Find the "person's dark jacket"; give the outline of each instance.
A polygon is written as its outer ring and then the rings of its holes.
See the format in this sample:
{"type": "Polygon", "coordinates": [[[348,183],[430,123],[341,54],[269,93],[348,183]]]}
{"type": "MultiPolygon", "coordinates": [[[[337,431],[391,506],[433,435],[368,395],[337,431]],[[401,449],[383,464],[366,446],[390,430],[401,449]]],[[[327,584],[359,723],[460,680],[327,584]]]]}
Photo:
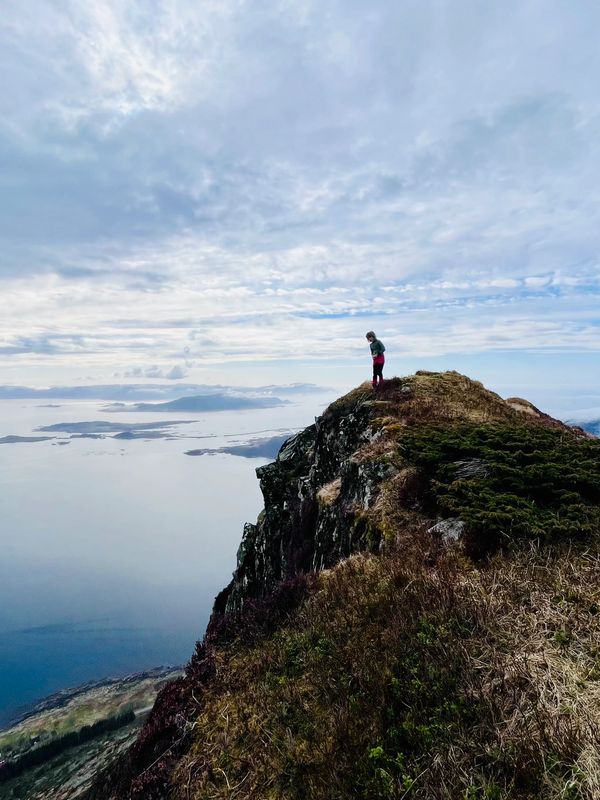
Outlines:
{"type": "Polygon", "coordinates": [[[377,339],[373,340],[375,341],[370,342],[370,346],[371,354],[374,358],[382,356],[385,351],[385,347],[381,341],[377,339]]]}

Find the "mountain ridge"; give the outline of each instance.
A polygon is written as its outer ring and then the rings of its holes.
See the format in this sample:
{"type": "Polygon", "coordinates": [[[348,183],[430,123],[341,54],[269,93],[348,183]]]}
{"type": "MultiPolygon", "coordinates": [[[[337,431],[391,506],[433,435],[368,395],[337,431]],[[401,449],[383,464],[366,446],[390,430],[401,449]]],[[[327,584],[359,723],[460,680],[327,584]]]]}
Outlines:
{"type": "Polygon", "coordinates": [[[451,797],[487,800],[505,798],[592,798],[600,787],[600,767],[590,755],[599,720],[583,712],[580,697],[594,697],[597,656],[590,641],[599,630],[592,583],[600,573],[597,552],[600,506],[600,442],[579,428],[567,426],[521,398],[504,399],[461,374],[423,372],[390,381],[376,394],[366,383],[331,404],[315,423],[286,441],[274,462],[257,470],[266,504],[256,523],[245,525],[232,582],[217,596],[209,625],[182,679],[165,688],[131,753],[98,782],[88,798],[242,798],[451,797]],[[530,658],[528,634],[540,628],[536,648],[558,666],[554,677],[577,710],[567,724],[547,698],[538,663],[530,658]],[[527,622],[519,597],[525,585],[531,614],[527,622]],[[513,663],[503,650],[511,638],[520,661],[513,663]],[[453,523],[457,536],[443,537],[438,523],[453,523]],[[541,640],[548,625],[556,625],[549,643],[541,640]],[[509,723],[519,713],[534,724],[509,723]],[[570,667],[574,645],[581,670],[570,667]],[[514,688],[515,673],[527,691],[514,688]],[[498,697],[489,693],[488,684],[498,686],[498,697]]]}

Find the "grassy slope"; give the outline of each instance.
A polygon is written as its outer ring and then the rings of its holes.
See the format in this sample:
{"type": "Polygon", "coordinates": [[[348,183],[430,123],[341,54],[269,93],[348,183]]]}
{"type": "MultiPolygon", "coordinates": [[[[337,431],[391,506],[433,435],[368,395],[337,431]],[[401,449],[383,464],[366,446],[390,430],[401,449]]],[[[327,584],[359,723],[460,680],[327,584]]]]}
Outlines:
{"type": "Polygon", "coordinates": [[[355,556],[317,578],[309,599],[276,634],[249,646],[235,643],[219,652],[217,674],[193,719],[195,745],[177,769],[178,798],[366,798],[567,798],[600,797],[598,742],[600,707],[600,615],[598,605],[600,561],[591,551],[528,548],[514,557],[498,556],[482,570],[454,552],[437,550],[430,540],[416,536],[381,556],[355,556]]]}
{"type": "Polygon", "coordinates": [[[0,785],[0,799],[5,800],[74,800],[81,798],[98,772],[110,766],[131,746],[137,737],[142,719],[111,732],[103,734],[82,745],[69,749],[40,765],[27,770],[20,776],[0,785]]]}
{"type": "Polygon", "coordinates": [[[128,708],[133,709],[140,718],[135,722],[111,732],[104,733],[80,746],[71,748],[39,766],[28,769],[20,776],[0,785],[0,798],[27,799],[59,797],[63,800],[77,797],[100,769],[105,767],[127,749],[134,741],[147,709],[152,705],[161,687],[181,674],[179,669],[158,677],[149,677],[138,680],[125,679],[77,693],[66,705],[39,712],[10,728],[0,733],[0,754],[12,758],[33,748],[32,741],[44,743],[116,715],[128,708]]]}
{"type": "Polygon", "coordinates": [[[32,740],[45,741],[80,729],[85,726],[90,726],[99,721],[116,715],[130,707],[136,712],[152,705],[158,691],[165,683],[181,674],[181,670],[174,670],[159,677],[149,677],[133,681],[128,679],[121,681],[117,680],[76,694],[66,705],[48,709],[31,715],[24,720],[0,732],[0,752],[4,757],[17,755],[30,749],[32,740]]]}
{"type": "Polygon", "coordinates": [[[567,538],[585,539],[600,528],[600,442],[543,414],[526,401],[513,398],[508,402],[466,377],[452,372],[439,374],[420,373],[402,381],[391,381],[388,389],[374,405],[374,423],[381,436],[354,457],[363,460],[379,460],[394,465],[400,474],[383,486],[376,507],[369,513],[369,523],[393,540],[407,524],[458,516],[468,524],[464,544],[471,555],[478,557],[501,546],[509,547],[524,539],[563,541],[567,538]],[[473,464],[482,468],[479,473],[467,477],[458,469],[473,464]]]}
{"type": "MultiPolygon", "coordinates": [[[[74,698],[66,706],[47,710],[34,715],[4,731],[0,731],[0,752],[4,755],[15,755],[30,748],[32,739],[46,740],[78,730],[87,725],[92,725],[100,720],[110,717],[129,707],[137,710],[151,705],[164,678],[159,683],[154,679],[147,679],[136,684],[110,685],[91,690],[74,698]]],[[[178,673],[174,672],[169,678],[173,679],[178,673]]]]}

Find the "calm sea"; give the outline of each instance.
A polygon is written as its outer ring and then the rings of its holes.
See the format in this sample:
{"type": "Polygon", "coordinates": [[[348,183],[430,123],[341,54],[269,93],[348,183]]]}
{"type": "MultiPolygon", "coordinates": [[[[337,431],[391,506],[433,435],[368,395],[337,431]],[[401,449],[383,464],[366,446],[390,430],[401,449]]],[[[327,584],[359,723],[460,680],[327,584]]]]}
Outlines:
{"type": "Polygon", "coordinates": [[[218,454],[192,457],[184,454],[189,449],[221,447],[304,427],[322,411],[330,397],[311,395],[276,409],[196,414],[105,413],[101,403],[56,402],[60,407],[45,407],[38,401],[0,401],[0,436],[33,436],[37,427],[59,423],[101,420],[135,422],[193,420],[172,430],[172,439],[69,438],[69,434],[58,433],[53,441],[0,444],[0,724],[5,724],[18,711],[51,692],[97,678],[122,675],[158,665],[184,663],[190,657],[196,640],[202,636],[214,596],[230,579],[244,522],[254,520],[263,503],[254,469],[268,460],[218,454]]]}

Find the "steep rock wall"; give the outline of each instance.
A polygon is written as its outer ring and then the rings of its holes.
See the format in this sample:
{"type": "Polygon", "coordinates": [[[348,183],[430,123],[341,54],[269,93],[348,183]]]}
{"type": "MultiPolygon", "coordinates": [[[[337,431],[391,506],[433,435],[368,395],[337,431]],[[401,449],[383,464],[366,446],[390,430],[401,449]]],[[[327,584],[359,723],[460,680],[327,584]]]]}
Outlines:
{"type": "Polygon", "coordinates": [[[239,611],[247,598],[264,597],[271,593],[278,583],[300,573],[326,568],[364,545],[363,536],[354,523],[361,508],[367,509],[376,497],[378,483],[390,474],[391,467],[383,468],[370,464],[363,465],[353,458],[361,446],[372,441],[377,435],[370,422],[373,402],[369,393],[359,392],[346,403],[331,407],[308,428],[292,437],[284,444],[275,461],[256,470],[264,500],[264,507],[255,524],[246,523],[237,555],[237,566],[230,584],[218,597],[214,607],[217,613],[239,611]]]}

